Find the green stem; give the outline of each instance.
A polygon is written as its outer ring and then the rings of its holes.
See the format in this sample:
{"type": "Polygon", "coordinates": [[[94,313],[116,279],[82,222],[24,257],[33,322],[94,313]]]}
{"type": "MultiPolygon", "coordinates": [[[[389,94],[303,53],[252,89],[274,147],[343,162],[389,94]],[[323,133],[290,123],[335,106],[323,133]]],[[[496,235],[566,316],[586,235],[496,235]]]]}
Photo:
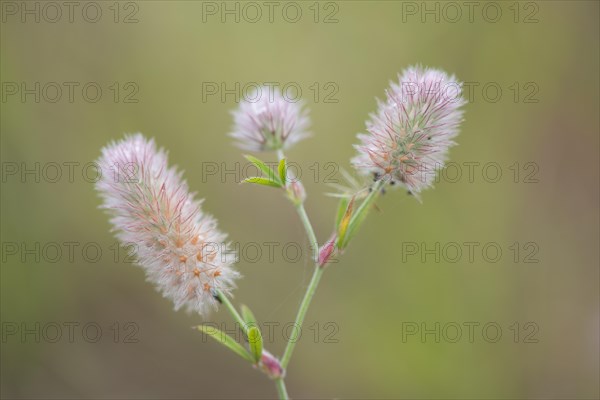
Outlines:
{"type": "MultiPolygon", "coordinates": [[[[305,209],[303,203],[295,205],[300,218],[302,222],[309,239],[311,248],[312,248],[313,260],[316,264],[318,261],[318,257],[319,247],[317,239],[310,221],[305,209]]],[[[281,160],[285,158],[285,155],[282,149],[278,149],[277,152],[278,159],[281,160]]]]}
{"type": "MultiPolygon", "coordinates": [[[[296,317],[295,324],[296,329],[300,329],[302,325],[310,304],[315,293],[322,276],[324,269],[318,265],[318,243],[313,228],[302,204],[299,204],[297,209],[313,247],[313,257],[315,261],[315,269],[312,277],[304,297],[302,301],[296,317]]],[[[355,229],[360,224],[361,220],[365,216],[368,209],[377,197],[381,188],[385,182],[379,180],[373,186],[368,196],[361,204],[352,218],[350,222],[351,229],[355,229]]],[[[280,364],[285,371],[292,355],[297,340],[292,341],[291,337],[287,344],[280,364]]]]}
{"type": "MultiPolygon", "coordinates": [[[[298,331],[302,325],[310,304],[313,298],[322,275],[325,270],[317,265],[316,266],[314,272],[308,287],[297,314],[294,326],[298,331]]],[[[284,370],[286,369],[291,357],[298,338],[294,336],[294,340],[290,337],[285,349],[284,354],[281,360],[281,366],[284,370]]]]}
{"type": "Polygon", "coordinates": [[[284,400],[288,400],[289,398],[284,380],[280,376],[280,378],[275,379],[275,383],[277,390],[279,398],[279,399],[284,400]]]}
{"type": "Polygon", "coordinates": [[[217,292],[217,297],[230,313],[234,319],[240,326],[247,338],[248,334],[246,324],[245,322],[236,309],[225,294],[219,290],[217,292]]]}
{"type": "Polygon", "coordinates": [[[362,215],[363,210],[370,206],[375,198],[380,194],[380,190],[383,186],[385,182],[382,180],[378,180],[371,188],[370,192],[365,199],[361,204],[354,214],[353,219],[362,215]]]}
{"type": "MultiPolygon", "coordinates": [[[[248,337],[248,332],[245,321],[242,318],[228,298],[223,292],[218,290],[216,296],[227,309],[238,324],[240,324],[241,328],[248,337]]],[[[279,397],[280,399],[285,400],[289,399],[283,377],[278,377],[280,378],[275,379],[275,383],[279,397]]]]}
{"type": "MultiPolygon", "coordinates": [[[[306,231],[312,248],[313,260],[315,263],[315,269],[297,314],[294,325],[296,329],[300,329],[303,323],[308,310],[324,271],[324,268],[318,265],[319,247],[317,239],[314,230],[304,207],[302,203],[296,205],[296,209],[306,231]]],[[[383,182],[379,181],[373,187],[371,192],[361,204],[351,221],[350,225],[354,227],[360,223],[361,217],[365,215],[368,208],[376,198],[383,182]]],[[[296,336],[293,341],[291,337],[287,344],[281,362],[281,368],[285,371],[289,363],[297,341],[296,336]]],[[[280,396],[286,395],[283,380],[278,385],[280,396]]],[[[284,156],[283,151],[278,151],[278,158],[281,160],[284,156]]]]}
{"type": "Polygon", "coordinates": [[[304,207],[302,203],[301,203],[296,206],[296,208],[299,216],[302,222],[309,239],[312,250],[313,261],[316,263],[318,262],[319,245],[311,223],[304,207]]]}
{"type": "MultiPolygon", "coordinates": [[[[310,304],[315,293],[324,270],[318,264],[319,245],[313,228],[305,209],[303,203],[296,204],[296,209],[298,214],[307,234],[312,250],[312,257],[315,264],[315,269],[308,287],[297,314],[294,327],[299,330],[302,325],[310,304]]],[[[284,371],[289,363],[298,338],[290,338],[286,346],[281,362],[281,366],[284,371]]],[[[286,156],[281,150],[277,152],[280,160],[286,156]]]]}

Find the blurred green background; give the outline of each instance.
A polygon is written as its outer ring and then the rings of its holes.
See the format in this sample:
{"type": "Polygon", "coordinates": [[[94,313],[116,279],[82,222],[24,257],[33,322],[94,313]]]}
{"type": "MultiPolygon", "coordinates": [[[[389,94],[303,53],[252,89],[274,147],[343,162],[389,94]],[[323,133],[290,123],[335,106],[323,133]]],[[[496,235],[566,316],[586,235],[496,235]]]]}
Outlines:
{"type": "MultiPolygon", "coordinates": [[[[288,390],[293,398],[599,398],[599,2],[478,2],[470,21],[467,7],[460,2],[461,17],[444,2],[349,1],[297,3],[303,14],[298,22],[286,2],[276,2],[272,23],[261,1],[262,18],[253,24],[254,10],[236,2],[144,1],[76,3],[71,23],[65,6],[60,17],[43,2],[2,2],[1,51],[2,258],[1,277],[1,393],[3,398],[260,398],[275,397],[274,385],[236,356],[189,328],[203,321],[197,316],[178,312],[145,281],[143,271],[116,254],[107,217],[97,208],[100,202],[82,167],[98,158],[102,145],[129,132],[142,132],[169,150],[171,163],[183,169],[191,188],[205,199],[204,210],[216,216],[231,240],[241,244],[279,242],[274,262],[242,259],[237,267],[243,274],[233,302],[248,304],[262,323],[273,323],[273,337],[266,347],[281,356],[284,346],[282,326],[292,321],[313,268],[307,259],[286,263],[280,248],[287,243],[307,244],[293,207],[275,190],[238,185],[239,176],[205,176],[207,163],[225,163],[229,169],[244,159],[227,136],[236,99],[202,92],[208,81],[231,88],[251,82],[295,83],[310,110],[314,135],[288,152],[289,159],[301,165],[308,196],[307,207],[321,243],[331,233],[336,201],[324,195],[331,162],[348,170],[356,133],[364,130],[364,122],[391,79],[406,66],[419,63],[449,71],[475,87],[460,136],[449,158],[463,168],[461,179],[446,178],[422,195],[422,204],[399,190],[385,195],[339,263],[332,265],[321,283],[288,372],[288,390]],[[408,242],[431,248],[458,242],[464,251],[462,257],[406,254],[408,242]],[[103,96],[95,103],[85,99],[81,89],[90,81],[101,87],[103,96]],[[491,242],[503,250],[499,262],[487,262],[480,249],[491,242]],[[103,328],[99,342],[91,343],[84,336],[81,328],[90,322],[103,328]],[[239,22],[230,14],[223,23],[219,11],[239,7],[239,22]],[[479,242],[472,262],[467,258],[465,242],[479,242]],[[39,81],[40,102],[20,90],[34,88],[39,81]],[[494,168],[481,172],[487,164],[500,167],[502,176],[493,184],[494,168]],[[20,7],[39,8],[39,23],[20,7]],[[62,336],[52,344],[54,324],[62,326],[62,336]],[[421,335],[422,328],[434,330],[439,322],[439,343],[434,334],[421,335]],[[65,247],[67,242],[78,242],[71,260],[65,247]],[[53,81],[63,88],[62,97],[53,103],[55,96],[53,81]],[[54,182],[54,163],[62,165],[62,177],[54,182]],[[471,183],[467,175],[469,162],[477,162],[471,183]],[[76,82],[72,103],[65,82],[76,82]],[[21,173],[39,163],[40,175],[21,173]],[[51,244],[56,243],[64,250],[58,260],[51,244]],[[22,335],[22,324],[40,334],[22,335]],[[67,323],[78,324],[70,341],[67,323]],[[72,183],[68,178],[68,162],[74,162],[72,183]],[[98,261],[93,263],[97,246],[103,251],[98,261]],[[93,21],[97,7],[103,12],[97,23],[93,21]],[[475,324],[472,341],[466,324],[475,324]],[[454,341],[456,324],[463,335],[454,341]],[[500,327],[503,335],[496,340],[495,327],[500,327]],[[503,13],[494,24],[496,8],[503,13]],[[503,91],[495,102],[495,87],[503,91]]],[[[229,315],[222,309],[209,320],[231,327],[229,315]]]]}

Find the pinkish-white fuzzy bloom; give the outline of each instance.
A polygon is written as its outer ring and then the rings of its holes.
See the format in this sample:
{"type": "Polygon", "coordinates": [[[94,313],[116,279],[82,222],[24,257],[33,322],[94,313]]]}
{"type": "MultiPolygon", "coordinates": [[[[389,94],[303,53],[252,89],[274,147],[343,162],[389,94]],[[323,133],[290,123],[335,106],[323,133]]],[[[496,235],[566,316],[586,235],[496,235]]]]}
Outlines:
{"type": "Polygon", "coordinates": [[[309,120],[307,113],[303,108],[302,101],[286,98],[277,88],[262,86],[249,94],[246,99],[242,100],[238,108],[232,112],[234,119],[234,125],[230,135],[236,140],[236,144],[242,149],[256,152],[286,149],[297,142],[309,136],[308,132],[309,120]]]}
{"type": "Polygon", "coordinates": [[[139,133],[104,147],[98,163],[103,176],[96,185],[103,200],[102,207],[110,212],[112,225],[117,237],[123,245],[133,245],[136,250],[137,263],[145,270],[148,280],[155,284],[163,296],[174,301],[176,311],[182,307],[203,315],[217,304],[214,295],[219,291],[229,294],[239,273],[232,268],[233,256],[224,243],[225,235],[218,230],[214,218],[201,212],[200,201],[195,200],[180,172],[169,166],[166,151],[157,148],[153,140],[149,140],[139,133]]]}
{"type": "Polygon", "coordinates": [[[397,184],[415,194],[432,185],[436,172],[443,168],[448,149],[455,144],[453,139],[458,133],[463,114],[462,107],[466,102],[462,96],[462,83],[440,70],[418,67],[409,67],[399,78],[399,83],[392,82],[390,89],[386,91],[386,101],[378,101],[378,111],[370,115],[370,119],[366,124],[368,134],[358,134],[361,144],[355,145],[358,155],[351,161],[358,172],[364,175],[374,175],[376,179],[383,179],[391,184],[397,184]]]}

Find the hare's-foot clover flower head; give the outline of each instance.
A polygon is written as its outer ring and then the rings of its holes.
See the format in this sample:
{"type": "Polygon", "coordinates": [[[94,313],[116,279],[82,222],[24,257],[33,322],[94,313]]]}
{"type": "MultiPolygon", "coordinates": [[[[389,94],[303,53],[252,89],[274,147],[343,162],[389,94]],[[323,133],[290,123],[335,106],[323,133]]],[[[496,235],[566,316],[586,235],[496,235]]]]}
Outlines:
{"type": "Polygon", "coordinates": [[[458,133],[463,113],[461,108],[466,102],[462,97],[462,84],[441,70],[418,67],[409,67],[399,78],[399,83],[391,83],[391,87],[386,91],[386,101],[378,101],[378,111],[370,115],[370,119],[366,124],[368,134],[358,134],[360,144],[355,146],[359,154],[351,161],[358,172],[364,175],[372,175],[377,179],[383,179],[391,184],[396,183],[415,194],[432,185],[436,171],[443,167],[448,149],[455,144],[452,140],[458,133]]]}
{"type": "Polygon", "coordinates": [[[181,173],[168,165],[167,154],[163,149],[157,149],[153,140],[149,140],[137,133],[105,147],[99,160],[102,176],[96,186],[103,200],[103,207],[112,215],[111,222],[117,237],[122,244],[133,244],[136,249],[137,262],[145,270],[148,280],[155,284],[164,296],[174,301],[176,310],[182,307],[203,315],[218,304],[214,297],[218,290],[228,294],[234,286],[234,280],[239,274],[232,267],[233,257],[223,243],[225,236],[217,228],[216,221],[210,216],[203,213],[199,203],[189,191],[181,173]]]}
{"type": "Polygon", "coordinates": [[[245,150],[258,152],[263,151],[274,151],[287,148],[308,136],[309,119],[301,101],[294,101],[285,98],[279,90],[273,87],[261,86],[249,95],[247,99],[241,101],[238,109],[233,111],[234,123],[233,129],[230,135],[235,138],[239,147],[245,150]]]}

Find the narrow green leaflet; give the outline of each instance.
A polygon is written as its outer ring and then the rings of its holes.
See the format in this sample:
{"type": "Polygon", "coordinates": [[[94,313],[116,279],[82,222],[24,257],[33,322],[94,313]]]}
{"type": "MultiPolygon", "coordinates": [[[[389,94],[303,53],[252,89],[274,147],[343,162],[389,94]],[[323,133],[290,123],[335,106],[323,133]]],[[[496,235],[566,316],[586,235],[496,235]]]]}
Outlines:
{"type": "Polygon", "coordinates": [[[245,178],[243,182],[256,184],[273,187],[278,188],[282,187],[280,186],[282,185],[277,182],[273,181],[263,177],[252,177],[248,178],[245,178]]]}
{"type": "Polygon", "coordinates": [[[250,155],[245,155],[244,157],[249,161],[259,168],[268,179],[279,184],[278,187],[282,187],[282,183],[279,180],[279,179],[271,169],[261,160],[257,158],[250,155]]]}
{"type": "Polygon", "coordinates": [[[254,357],[254,362],[257,363],[261,360],[262,354],[263,345],[262,336],[256,319],[254,315],[250,309],[245,305],[241,305],[241,311],[242,317],[246,324],[247,328],[247,335],[250,348],[251,352],[254,357]]]}
{"type": "Polygon", "coordinates": [[[286,160],[285,158],[282,158],[279,163],[278,167],[279,177],[283,186],[287,185],[286,184],[287,169],[286,160]]]}
{"type": "MultiPolygon", "coordinates": [[[[231,337],[225,333],[211,326],[200,325],[195,327],[197,329],[205,334],[210,336],[219,342],[227,347],[231,350],[250,362],[255,363],[254,358],[242,345],[237,342],[231,337]]],[[[261,340],[261,347],[262,345],[262,338],[261,340]]]]}
{"type": "Polygon", "coordinates": [[[353,210],[354,202],[354,196],[348,204],[344,213],[337,226],[337,234],[338,238],[337,241],[337,245],[339,249],[343,249],[347,241],[346,236],[351,220],[353,210]]]}
{"type": "MultiPolygon", "coordinates": [[[[345,236],[344,240],[338,240],[338,248],[342,249],[346,246],[366,217],[366,216],[372,207],[379,194],[384,182],[380,180],[373,187],[368,195],[363,201],[353,215],[346,227],[345,236]]],[[[349,206],[349,208],[352,204],[352,200],[349,206]]]]}
{"type": "Polygon", "coordinates": [[[338,207],[335,224],[336,228],[337,227],[339,226],[347,208],[348,204],[349,201],[347,197],[341,197],[340,200],[338,207]]]}
{"type": "Polygon", "coordinates": [[[246,305],[242,305],[241,307],[241,311],[242,317],[248,327],[254,326],[258,326],[257,320],[252,312],[246,305]]]}
{"type": "Polygon", "coordinates": [[[253,326],[249,328],[248,335],[248,340],[251,352],[254,358],[254,362],[257,363],[261,360],[262,354],[263,345],[262,340],[262,336],[257,326],[253,326]]]}

